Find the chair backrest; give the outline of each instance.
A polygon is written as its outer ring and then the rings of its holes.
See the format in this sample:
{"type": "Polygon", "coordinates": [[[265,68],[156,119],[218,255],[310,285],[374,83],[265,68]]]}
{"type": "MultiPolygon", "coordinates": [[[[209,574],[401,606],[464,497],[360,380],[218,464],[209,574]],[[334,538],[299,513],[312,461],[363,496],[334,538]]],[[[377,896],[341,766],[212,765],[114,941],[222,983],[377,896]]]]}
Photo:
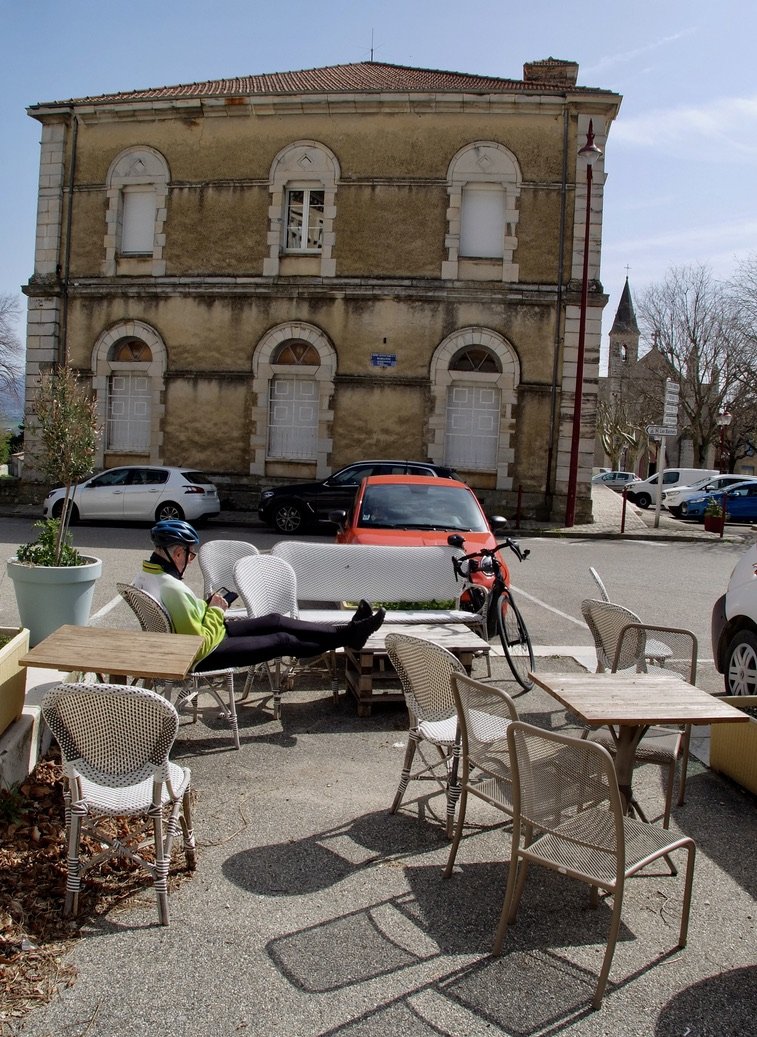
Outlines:
{"type": "Polygon", "coordinates": [[[460,724],[463,753],[468,761],[488,773],[495,773],[500,777],[506,776],[505,770],[509,771],[507,737],[507,731],[511,723],[519,719],[515,704],[508,693],[493,685],[480,682],[463,673],[456,672],[451,675],[451,685],[460,724]]]}
{"type": "Polygon", "coordinates": [[[117,583],[116,586],[119,593],[131,608],[138,620],[142,630],[163,633],[173,633],[172,623],[168,613],[159,601],[146,592],[130,584],[117,583]]]}
{"type": "Polygon", "coordinates": [[[297,581],[294,571],[289,563],[282,559],[271,555],[248,555],[237,562],[234,571],[234,581],[250,617],[259,617],[273,612],[296,618],[298,613],[297,604],[297,581]]]}
{"type": "Polygon", "coordinates": [[[239,560],[250,555],[258,555],[259,551],[254,545],[244,541],[219,539],[203,542],[198,551],[198,563],[203,577],[205,598],[223,586],[230,590],[239,591],[234,581],[234,567],[239,560]]]}
{"type": "Polygon", "coordinates": [[[597,586],[602,600],[608,602],[610,601],[609,595],[603,582],[598,572],[594,567],[590,567],[589,571],[597,586]]]}
{"type": "Polygon", "coordinates": [[[158,693],[133,685],[63,683],[46,692],[42,702],[42,713],[61,750],[67,775],[70,779],[78,774],[89,780],[108,787],[121,788],[135,785],[149,778],[168,780],[168,755],[178,730],[178,715],[174,706],[158,693]]]}
{"type": "MultiPolygon", "coordinates": [[[[628,624],[641,624],[640,617],[624,607],[611,602],[593,599],[585,599],[581,604],[582,613],[594,639],[598,662],[598,672],[611,669],[616,658],[618,642],[621,632],[628,624]]],[[[624,644],[624,653],[617,658],[617,669],[626,669],[635,665],[643,670],[644,658],[644,637],[637,631],[636,638],[630,637],[624,644]]]]}
{"type": "Polygon", "coordinates": [[[554,832],[569,819],[580,813],[586,815],[581,824],[573,827],[567,837],[575,846],[575,870],[582,874],[612,874],[617,865],[617,859],[624,860],[623,809],[613,761],[606,749],[589,740],[555,733],[517,720],[509,725],[507,734],[514,784],[514,804],[516,816],[539,832],[554,832]],[[616,862],[608,867],[608,857],[616,862]]]}
{"type": "Polygon", "coordinates": [[[456,715],[456,707],[451,684],[452,673],[466,673],[462,663],[451,653],[442,647],[424,639],[400,633],[389,633],[385,640],[388,655],[399,676],[409,711],[412,716],[422,721],[441,721],[456,715]]]}
{"type": "Polygon", "coordinates": [[[642,637],[643,641],[644,670],[649,670],[649,664],[679,673],[691,684],[696,683],[698,652],[698,640],[692,630],[642,623],[629,623],[623,627],[618,637],[616,649],[611,668],[613,672],[622,667],[616,662],[628,658],[642,637]]]}

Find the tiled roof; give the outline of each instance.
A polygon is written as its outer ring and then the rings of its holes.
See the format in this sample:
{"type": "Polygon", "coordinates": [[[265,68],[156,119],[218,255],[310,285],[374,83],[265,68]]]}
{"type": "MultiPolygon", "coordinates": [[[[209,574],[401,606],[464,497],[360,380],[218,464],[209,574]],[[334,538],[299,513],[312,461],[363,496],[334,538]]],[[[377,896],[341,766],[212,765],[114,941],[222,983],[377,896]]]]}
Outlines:
{"type": "MultiPolygon", "coordinates": [[[[550,81],[516,80],[448,71],[417,68],[373,62],[360,62],[304,70],[247,76],[107,94],[37,105],[32,107],[47,107],[51,104],[94,103],[112,103],[212,97],[357,92],[361,93],[426,92],[508,93],[519,92],[562,93],[566,90],[596,92],[595,88],[575,87],[568,78],[561,82],[553,77],[550,81]]],[[[558,66],[563,63],[548,59],[558,66]]]]}

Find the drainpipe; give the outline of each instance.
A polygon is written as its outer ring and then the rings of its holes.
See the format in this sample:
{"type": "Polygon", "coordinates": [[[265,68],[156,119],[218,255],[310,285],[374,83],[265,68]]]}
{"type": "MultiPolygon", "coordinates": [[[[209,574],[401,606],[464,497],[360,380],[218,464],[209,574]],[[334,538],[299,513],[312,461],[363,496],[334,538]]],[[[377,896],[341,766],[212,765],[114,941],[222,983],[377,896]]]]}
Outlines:
{"type": "Polygon", "coordinates": [[[71,117],[71,152],[69,169],[65,243],[62,268],[59,275],[62,294],[61,321],[58,348],[58,356],[57,361],[59,365],[65,365],[68,353],[67,346],[67,337],[70,267],[72,218],[73,212],[73,193],[75,178],[77,151],[77,143],[79,119],[74,112],[71,117]]]}
{"type": "Polygon", "coordinates": [[[568,143],[568,112],[566,107],[563,112],[563,157],[559,233],[556,309],[556,319],[550,407],[550,416],[548,440],[547,477],[545,500],[548,516],[552,510],[554,479],[557,475],[554,471],[555,459],[555,431],[557,423],[557,383],[561,341],[562,337],[562,311],[565,244],[564,240],[566,220],[567,193],[568,143]]]}

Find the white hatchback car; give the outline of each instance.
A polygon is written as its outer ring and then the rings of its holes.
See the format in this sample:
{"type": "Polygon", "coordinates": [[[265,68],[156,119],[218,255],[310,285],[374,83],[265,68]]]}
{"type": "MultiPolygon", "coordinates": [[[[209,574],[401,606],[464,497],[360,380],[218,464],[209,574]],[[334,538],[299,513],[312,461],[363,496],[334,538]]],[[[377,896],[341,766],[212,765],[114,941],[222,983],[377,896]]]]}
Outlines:
{"type": "MultiPolygon", "coordinates": [[[[82,520],[158,521],[168,519],[183,519],[195,521],[219,514],[220,504],[216,486],[201,472],[187,468],[143,465],[133,465],[108,469],[74,486],[72,521],[82,520]]],[[[49,492],[44,502],[43,513],[46,518],[59,517],[62,510],[65,493],[65,487],[57,487],[49,492]]]]}
{"type": "Polygon", "coordinates": [[[733,695],[757,695],[757,543],[740,558],[731,575],[726,593],[718,599],[713,607],[711,625],[713,655],[718,672],[724,673],[726,693],[733,695]]]}

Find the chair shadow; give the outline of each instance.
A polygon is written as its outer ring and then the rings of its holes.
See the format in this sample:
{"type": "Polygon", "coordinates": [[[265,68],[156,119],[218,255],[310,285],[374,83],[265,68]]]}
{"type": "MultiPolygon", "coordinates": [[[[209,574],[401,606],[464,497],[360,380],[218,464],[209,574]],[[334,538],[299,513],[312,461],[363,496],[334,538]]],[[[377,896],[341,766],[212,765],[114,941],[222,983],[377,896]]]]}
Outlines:
{"type": "Polygon", "coordinates": [[[660,1013],[654,1031],[655,1037],[678,1037],[686,1032],[695,1033],[697,1037],[718,1037],[754,1033],[757,1014],[757,965],[752,965],[709,977],[688,987],[673,997],[660,1013]]]}

